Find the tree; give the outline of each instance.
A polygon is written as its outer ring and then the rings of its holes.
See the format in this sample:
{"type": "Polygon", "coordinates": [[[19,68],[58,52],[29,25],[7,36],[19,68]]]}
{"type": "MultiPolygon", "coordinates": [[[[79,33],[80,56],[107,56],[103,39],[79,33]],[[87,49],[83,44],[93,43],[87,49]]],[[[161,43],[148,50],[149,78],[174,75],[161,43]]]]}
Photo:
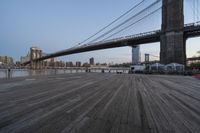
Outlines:
{"type": "Polygon", "coordinates": [[[200,67],[200,63],[192,63],[191,62],[190,67],[193,68],[199,69],[200,67]]]}
{"type": "Polygon", "coordinates": [[[196,52],[198,53],[197,54],[200,56],[200,50],[196,52]]]}

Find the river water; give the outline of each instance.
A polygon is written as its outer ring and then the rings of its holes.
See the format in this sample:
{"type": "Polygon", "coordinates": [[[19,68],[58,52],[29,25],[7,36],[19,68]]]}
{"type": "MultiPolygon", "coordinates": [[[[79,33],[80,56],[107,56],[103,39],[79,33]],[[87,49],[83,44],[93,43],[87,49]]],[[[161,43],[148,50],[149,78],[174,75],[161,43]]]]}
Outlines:
{"type": "Polygon", "coordinates": [[[48,75],[64,74],[71,73],[82,73],[86,71],[81,69],[74,70],[70,69],[71,70],[61,69],[56,69],[40,70],[36,70],[20,69],[14,69],[10,70],[10,71],[9,73],[7,69],[0,69],[0,76],[1,80],[3,78],[13,78],[20,77],[33,76],[48,75]]]}
{"type": "MultiPolygon", "coordinates": [[[[82,69],[51,69],[37,70],[21,69],[11,69],[9,73],[7,69],[0,69],[0,79],[6,79],[19,77],[34,76],[51,75],[63,74],[72,73],[82,73],[86,72],[86,69],[84,68],[82,69]]],[[[116,72],[128,73],[128,70],[126,69],[105,69],[104,72],[107,73],[118,73],[116,72]]],[[[91,69],[90,72],[102,73],[102,69],[91,69]]]]}

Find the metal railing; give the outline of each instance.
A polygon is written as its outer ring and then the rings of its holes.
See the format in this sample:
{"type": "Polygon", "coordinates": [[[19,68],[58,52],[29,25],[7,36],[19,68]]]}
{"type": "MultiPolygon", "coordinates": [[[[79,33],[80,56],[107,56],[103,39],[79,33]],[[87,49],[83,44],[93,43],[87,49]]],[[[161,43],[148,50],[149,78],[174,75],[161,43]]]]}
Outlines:
{"type": "Polygon", "coordinates": [[[185,24],[184,26],[187,27],[196,26],[200,26],[200,21],[197,21],[197,22],[185,24]]]}
{"type": "MultiPolygon", "coordinates": [[[[153,35],[158,34],[162,33],[161,32],[161,30],[156,30],[154,31],[146,32],[133,35],[126,36],[112,39],[109,40],[105,40],[93,43],[87,44],[85,44],[81,46],[78,47],[80,47],[84,46],[97,45],[106,43],[120,41],[124,40],[135,39],[140,38],[153,35]]],[[[200,26],[200,21],[198,21],[194,23],[185,24],[184,27],[191,27],[200,26]]]]}
{"type": "Polygon", "coordinates": [[[120,41],[132,39],[136,39],[144,37],[153,35],[158,34],[162,31],[160,30],[156,30],[154,31],[146,32],[133,35],[126,36],[122,37],[114,38],[115,39],[104,40],[97,42],[86,44],[79,46],[73,48],[82,48],[87,46],[91,46],[92,44],[92,46],[96,45],[105,44],[107,43],[120,41]]]}

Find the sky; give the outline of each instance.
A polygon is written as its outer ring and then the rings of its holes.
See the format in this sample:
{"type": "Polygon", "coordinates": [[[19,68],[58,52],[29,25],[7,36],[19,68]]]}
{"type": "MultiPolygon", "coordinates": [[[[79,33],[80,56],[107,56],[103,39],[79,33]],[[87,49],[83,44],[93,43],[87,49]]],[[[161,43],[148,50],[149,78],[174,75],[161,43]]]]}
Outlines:
{"type": "MultiPolygon", "coordinates": [[[[65,49],[72,47],[82,41],[96,32],[100,29],[108,24],[139,2],[139,0],[0,0],[0,55],[12,56],[16,61],[20,59],[20,56],[24,56],[29,52],[30,47],[35,46],[41,48],[46,53],[50,53],[65,49]]],[[[79,61],[86,62],[90,57],[94,57],[96,62],[119,63],[131,61],[131,47],[125,47],[121,48],[117,48],[83,53],[60,57],[60,59],[67,61],[79,61]]],[[[160,29],[161,22],[160,11],[154,15],[123,33],[118,36],[128,35],[160,29]]],[[[199,20],[199,18],[194,15],[198,13],[198,9],[194,14],[191,0],[185,0],[185,23],[187,23],[199,20]]],[[[200,50],[200,38],[196,38],[187,40],[187,56],[190,57],[196,54],[196,51],[200,50]]],[[[148,53],[159,56],[160,48],[159,43],[152,44],[141,45],[141,54],[143,58],[144,53],[148,53]]],[[[146,0],[147,5],[156,0],[146,0]]],[[[142,6],[136,10],[142,9],[142,6]]]]}

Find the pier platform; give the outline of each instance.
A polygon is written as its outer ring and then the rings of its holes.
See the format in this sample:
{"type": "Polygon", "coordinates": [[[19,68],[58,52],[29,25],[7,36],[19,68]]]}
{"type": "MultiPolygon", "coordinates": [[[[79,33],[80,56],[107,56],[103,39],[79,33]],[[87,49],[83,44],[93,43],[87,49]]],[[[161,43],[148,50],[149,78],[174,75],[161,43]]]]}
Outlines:
{"type": "Polygon", "coordinates": [[[7,80],[0,80],[0,133],[200,133],[200,80],[194,77],[155,75],[143,75],[123,74],[89,73],[78,73],[76,74],[70,74],[53,76],[35,77],[18,78],[7,80]]]}

